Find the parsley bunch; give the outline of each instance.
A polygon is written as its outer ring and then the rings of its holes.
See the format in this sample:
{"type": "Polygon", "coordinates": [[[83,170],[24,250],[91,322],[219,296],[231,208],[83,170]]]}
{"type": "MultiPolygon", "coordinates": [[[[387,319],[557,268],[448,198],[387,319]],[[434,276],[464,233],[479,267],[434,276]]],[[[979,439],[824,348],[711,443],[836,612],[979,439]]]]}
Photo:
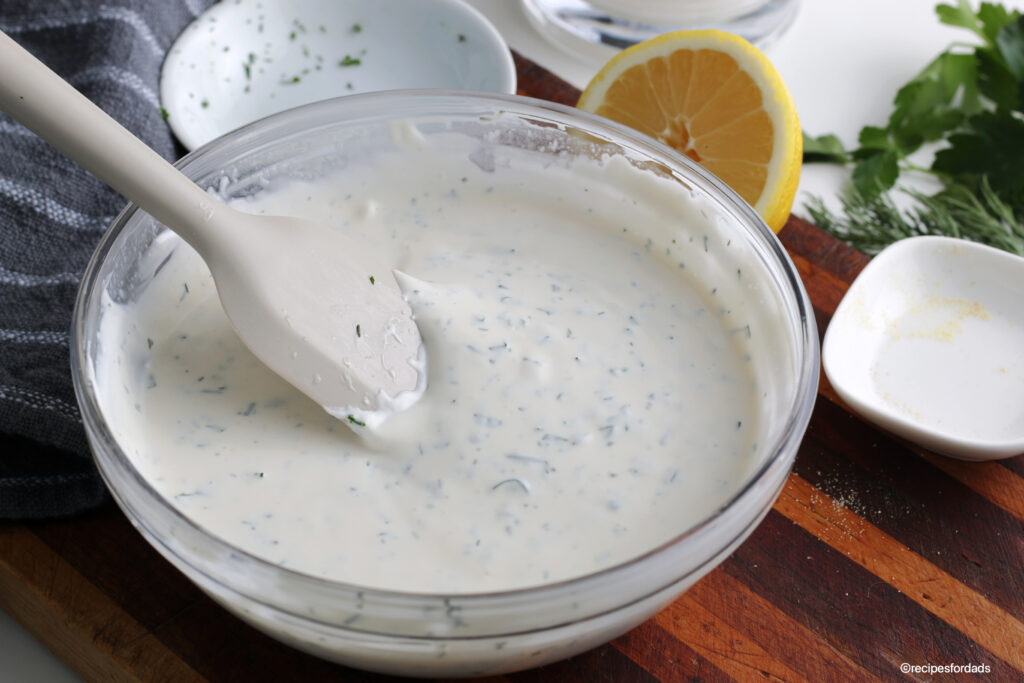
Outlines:
{"type": "Polygon", "coordinates": [[[974,43],[954,43],[897,92],[887,126],[866,126],[860,131],[857,148],[848,152],[834,134],[813,138],[804,134],[804,162],[823,161],[853,165],[851,189],[843,201],[843,216],[835,216],[818,197],[805,206],[816,224],[870,254],[897,240],[911,235],[938,234],[971,239],[1024,256],[1024,229],[1018,217],[1024,215],[1024,16],[997,3],[982,3],[976,12],[966,0],[958,0],[956,5],[939,4],[935,10],[942,23],[967,29],[975,35],[974,43]],[[941,181],[943,189],[932,196],[906,190],[898,185],[901,175],[909,171],[930,173],[941,181]],[[909,158],[926,145],[937,146],[930,168],[916,167],[909,158]],[[893,189],[908,193],[915,200],[912,210],[898,210],[890,194],[893,189]]]}

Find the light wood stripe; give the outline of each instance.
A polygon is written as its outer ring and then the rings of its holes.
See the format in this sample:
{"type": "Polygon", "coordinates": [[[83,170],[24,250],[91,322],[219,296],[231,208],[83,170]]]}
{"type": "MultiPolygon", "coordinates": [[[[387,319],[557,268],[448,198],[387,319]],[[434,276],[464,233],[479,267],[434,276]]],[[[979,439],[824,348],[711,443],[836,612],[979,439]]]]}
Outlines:
{"type": "Polygon", "coordinates": [[[46,643],[53,652],[87,680],[120,681],[137,681],[136,673],[140,670],[151,671],[164,680],[185,681],[202,681],[202,677],[72,566],[21,525],[0,524],[0,608],[12,615],[35,637],[46,643]]]}
{"type": "Polygon", "coordinates": [[[1003,609],[932,564],[895,539],[860,517],[797,475],[791,475],[774,508],[780,513],[907,596],[928,611],[1018,669],[1024,669],[1024,625],[1003,609]]]}
{"type": "Polygon", "coordinates": [[[654,620],[673,636],[687,644],[725,673],[740,681],[753,679],[762,680],[801,681],[808,680],[777,660],[767,651],[755,642],[734,628],[690,595],[696,587],[657,615],[654,620]]]}
{"type": "Polygon", "coordinates": [[[828,270],[817,265],[801,255],[790,251],[789,255],[804,283],[813,283],[813,305],[821,311],[831,316],[835,311],[846,292],[850,288],[850,283],[844,281],[828,270]]]}
{"type": "Polygon", "coordinates": [[[759,679],[773,677],[785,680],[868,680],[869,673],[851,661],[810,630],[726,572],[715,570],[705,577],[672,605],[656,617],[656,622],[738,680],[759,679]]]}

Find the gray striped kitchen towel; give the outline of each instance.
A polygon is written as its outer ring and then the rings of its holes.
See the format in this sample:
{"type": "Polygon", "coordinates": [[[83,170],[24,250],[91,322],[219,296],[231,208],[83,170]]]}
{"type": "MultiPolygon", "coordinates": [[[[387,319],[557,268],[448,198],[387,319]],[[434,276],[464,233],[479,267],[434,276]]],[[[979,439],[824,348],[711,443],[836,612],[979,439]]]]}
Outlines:
{"type": "MultiPolygon", "coordinates": [[[[104,499],[104,488],[90,457],[72,387],[69,365],[69,332],[73,303],[80,277],[103,232],[126,201],[5,114],[0,114],[0,518],[33,518],[70,515],[95,506],[104,499]]],[[[158,83],[161,64],[170,45],[185,26],[212,3],[208,0],[0,0],[0,28],[166,158],[175,159],[179,150],[160,112],[158,83]]]]}

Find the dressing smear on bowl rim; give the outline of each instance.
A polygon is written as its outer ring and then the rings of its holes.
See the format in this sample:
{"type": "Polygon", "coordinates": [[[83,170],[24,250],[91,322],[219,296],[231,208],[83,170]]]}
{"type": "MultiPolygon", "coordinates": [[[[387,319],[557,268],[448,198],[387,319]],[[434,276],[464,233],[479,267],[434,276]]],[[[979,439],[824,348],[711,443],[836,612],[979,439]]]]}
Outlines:
{"type": "Polygon", "coordinates": [[[162,266],[137,303],[110,303],[102,325],[100,365],[118,378],[98,384],[103,411],[130,459],[146,480],[195,523],[243,550],[297,571],[358,585],[413,592],[469,593],[513,589],[564,580],[616,565],[654,549],[699,523],[729,499],[760,465],[767,395],[754,366],[758,345],[780,337],[763,302],[769,287],[741,265],[756,260],[749,247],[730,240],[713,203],[676,181],[636,168],[620,156],[547,160],[542,169],[527,151],[487,146],[455,135],[437,134],[428,141],[410,134],[392,150],[314,180],[276,181],[240,206],[248,211],[293,214],[330,222],[378,250],[395,265],[428,350],[429,380],[421,400],[360,437],[263,368],[236,339],[219,306],[208,274],[194,254],[168,232],[156,239],[145,258],[162,266]]]}

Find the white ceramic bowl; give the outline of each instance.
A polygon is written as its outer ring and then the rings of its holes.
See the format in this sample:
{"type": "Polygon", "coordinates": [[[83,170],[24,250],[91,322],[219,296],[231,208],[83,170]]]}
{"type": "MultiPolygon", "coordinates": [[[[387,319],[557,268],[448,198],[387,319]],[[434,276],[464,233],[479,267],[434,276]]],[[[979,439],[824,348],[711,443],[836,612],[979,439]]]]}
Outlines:
{"type": "Polygon", "coordinates": [[[184,158],[178,166],[202,186],[216,188],[229,199],[261,191],[269,177],[316,174],[338,162],[339,155],[373,155],[375,150],[393,148],[394,121],[414,120],[423,135],[464,135],[500,152],[505,145],[536,161],[536,183],[544,183],[547,164],[592,163],[603,155],[623,157],[638,169],[678,184],[682,191],[707,201],[714,228],[694,239],[686,268],[709,274],[702,284],[718,280],[737,294],[737,334],[758,331],[747,347],[760,398],[758,444],[751,474],[724,503],[695,524],[681,524],[669,542],[603,570],[536,587],[483,593],[428,594],[386,590],[322,579],[284,568],[241,550],[197,525],[142,477],[115,436],[119,431],[102,399],[105,386],[118,381],[101,347],[100,327],[106,303],[133,299],[152,280],[152,269],[140,268],[141,256],[165,229],[132,205],[114,222],[87,269],[75,313],[72,356],[76,390],[97,464],[116,501],[148,541],[202,589],[241,618],[285,642],[322,657],[369,670],[420,676],[479,675],[539,666],[601,644],[648,619],[728,556],[769,511],[789,472],[815,399],[819,365],[817,334],[806,292],[781,244],[750,207],[708,173],[666,147],[614,123],[569,108],[519,97],[418,91],[358,95],[308,105],[269,118],[227,136],[184,158]]]}
{"type": "Polygon", "coordinates": [[[930,236],[905,239],[881,251],[862,271],[841,302],[825,334],[822,351],[824,370],[837,393],[855,410],[886,429],[937,452],[967,460],[986,460],[1024,454],[1024,285],[1024,259],[990,247],[963,240],[930,236]]]}
{"type": "Polygon", "coordinates": [[[459,0],[233,0],[218,2],[186,28],[170,48],[161,71],[160,97],[169,125],[185,147],[192,150],[240,126],[291,107],[343,95],[373,91],[416,88],[461,89],[515,94],[516,72],[509,48],[498,31],[481,13],[459,0]]]}

